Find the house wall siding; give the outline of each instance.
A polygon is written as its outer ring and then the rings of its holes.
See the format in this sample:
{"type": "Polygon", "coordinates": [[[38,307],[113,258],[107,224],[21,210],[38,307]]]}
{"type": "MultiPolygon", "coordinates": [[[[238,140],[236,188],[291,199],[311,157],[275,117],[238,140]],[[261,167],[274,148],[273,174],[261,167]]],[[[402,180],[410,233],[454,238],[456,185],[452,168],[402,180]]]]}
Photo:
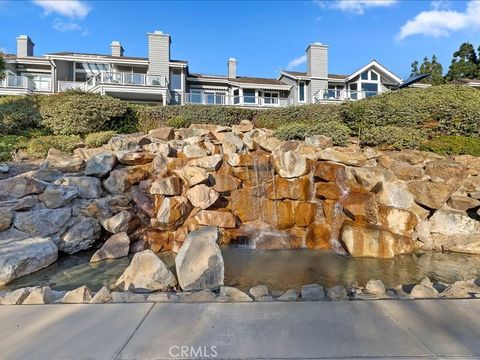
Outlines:
{"type": "Polygon", "coordinates": [[[148,33],[148,56],[149,60],[148,73],[154,75],[161,75],[166,77],[169,82],[170,76],[169,64],[170,62],[170,36],[165,34],[154,32],[156,33],[148,33]]]}

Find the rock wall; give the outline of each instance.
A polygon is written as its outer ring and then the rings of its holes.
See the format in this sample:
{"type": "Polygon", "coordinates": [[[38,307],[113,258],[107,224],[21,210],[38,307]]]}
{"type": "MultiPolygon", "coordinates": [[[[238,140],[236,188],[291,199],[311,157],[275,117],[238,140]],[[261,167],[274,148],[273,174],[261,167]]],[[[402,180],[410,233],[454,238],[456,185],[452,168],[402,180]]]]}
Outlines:
{"type": "Polygon", "coordinates": [[[347,148],[335,148],[327,137],[313,136],[303,141],[279,141],[270,130],[253,128],[252,124],[246,121],[232,128],[214,125],[194,124],[187,129],[159,128],[148,133],[117,136],[102,148],[78,148],[73,156],[51,148],[43,168],[0,181],[0,285],[46,266],[57,259],[57,250],[69,254],[101,245],[114,234],[122,234],[106,243],[95,260],[125,255],[129,241],[131,253],[149,248],[155,252],[172,250],[178,252],[190,232],[206,226],[218,227],[222,244],[242,244],[262,249],[294,248],[327,249],[358,256],[389,257],[412,252],[416,249],[480,253],[480,223],[477,211],[480,206],[480,158],[461,156],[448,158],[420,151],[382,152],[369,148],[361,149],[353,143],[347,148]]]}

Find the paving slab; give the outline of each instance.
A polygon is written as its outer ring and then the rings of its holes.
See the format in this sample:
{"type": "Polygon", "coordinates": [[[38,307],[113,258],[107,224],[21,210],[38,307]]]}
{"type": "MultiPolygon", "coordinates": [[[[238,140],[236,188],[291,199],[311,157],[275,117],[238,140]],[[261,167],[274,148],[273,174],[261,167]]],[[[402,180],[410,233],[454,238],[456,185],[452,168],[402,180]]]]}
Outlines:
{"type": "Polygon", "coordinates": [[[0,306],[0,359],[17,359],[21,360],[36,359],[114,359],[135,331],[148,312],[152,308],[152,304],[111,304],[103,305],[99,304],[31,305],[24,305],[0,306]]]}
{"type": "Polygon", "coordinates": [[[403,328],[425,345],[438,357],[469,357],[480,358],[480,303],[477,299],[451,300],[385,301],[378,304],[403,328]]]}
{"type": "Polygon", "coordinates": [[[380,302],[353,302],[276,303],[212,304],[156,304],[129,342],[119,355],[118,359],[155,359],[207,357],[228,358],[267,358],[271,359],[304,358],[352,358],[356,357],[371,358],[397,357],[410,358],[434,357],[430,350],[395,322],[383,309],[380,302]]]}

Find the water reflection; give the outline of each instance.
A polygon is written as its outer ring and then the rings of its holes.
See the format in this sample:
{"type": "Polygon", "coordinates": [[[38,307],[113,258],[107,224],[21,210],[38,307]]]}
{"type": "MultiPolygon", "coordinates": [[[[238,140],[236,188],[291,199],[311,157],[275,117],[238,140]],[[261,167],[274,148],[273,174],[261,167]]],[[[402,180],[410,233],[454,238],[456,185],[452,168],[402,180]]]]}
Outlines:
{"type": "MultiPolygon", "coordinates": [[[[425,276],[438,281],[450,283],[460,279],[467,279],[480,276],[480,256],[449,253],[429,253],[398,256],[394,259],[386,259],[352,258],[319,251],[305,250],[256,250],[234,247],[222,247],[225,264],[225,283],[246,290],[255,285],[264,284],[275,290],[299,289],[303,284],[318,283],[328,287],[340,284],[348,285],[354,283],[363,285],[371,278],[381,279],[388,287],[400,284],[417,283],[425,276]]],[[[48,285],[57,290],[68,290],[84,285],[96,291],[103,286],[113,284],[129,264],[131,257],[89,264],[89,260],[93,253],[89,251],[59,258],[56,263],[42,270],[19,279],[8,285],[9,290],[27,286],[43,286],[48,285]]],[[[174,273],[174,253],[163,253],[159,255],[174,273]]]]}

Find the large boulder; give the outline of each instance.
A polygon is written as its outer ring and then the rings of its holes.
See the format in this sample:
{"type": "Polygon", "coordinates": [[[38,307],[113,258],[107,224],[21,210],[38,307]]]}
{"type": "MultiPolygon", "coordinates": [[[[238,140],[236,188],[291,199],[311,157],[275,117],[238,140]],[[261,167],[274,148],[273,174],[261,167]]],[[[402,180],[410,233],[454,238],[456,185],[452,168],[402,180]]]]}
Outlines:
{"type": "Polygon", "coordinates": [[[156,155],[150,152],[131,152],[117,151],[116,154],[117,157],[119,162],[124,165],[131,165],[129,166],[138,165],[142,165],[147,164],[152,162],[156,155]]]}
{"type": "Polygon", "coordinates": [[[90,261],[91,263],[101,261],[107,259],[112,259],[124,257],[128,255],[129,251],[130,244],[130,240],[126,232],[122,232],[114,235],[109,238],[100,249],[95,252],[90,261]]]}
{"type": "Polygon", "coordinates": [[[379,167],[353,167],[351,170],[352,174],[359,184],[370,190],[379,183],[384,183],[393,181],[396,178],[392,171],[379,167]]]}
{"type": "Polygon", "coordinates": [[[285,179],[279,176],[275,176],[272,182],[270,182],[266,188],[267,197],[272,200],[281,200],[285,199],[298,200],[308,200],[311,195],[310,193],[312,190],[312,185],[308,176],[304,176],[299,178],[289,179],[285,179]]]}
{"type": "Polygon", "coordinates": [[[4,285],[18,278],[39,270],[51,264],[57,260],[58,252],[56,245],[48,238],[35,237],[20,240],[3,242],[0,248],[0,285],[4,285]]]}
{"type": "Polygon", "coordinates": [[[348,221],[342,225],[341,235],[341,239],[347,250],[352,256],[357,257],[391,258],[396,255],[412,253],[414,249],[414,244],[412,239],[408,237],[395,234],[386,229],[374,225],[358,224],[348,221]]]}
{"type": "Polygon", "coordinates": [[[171,176],[166,178],[159,178],[154,181],[153,182],[150,188],[150,194],[171,196],[180,195],[182,191],[182,184],[181,179],[175,176],[171,176]]]}
{"type": "Polygon", "coordinates": [[[195,220],[201,225],[213,226],[217,226],[221,228],[236,228],[236,219],[234,215],[229,211],[202,210],[195,216],[195,220]]]}
{"type": "Polygon", "coordinates": [[[200,184],[189,189],[186,193],[187,198],[189,199],[193,206],[202,209],[206,209],[215,203],[219,197],[218,192],[214,190],[214,189],[203,184],[200,184]]]}
{"type": "Polygon", "coordinates": [[[179,284],[183,291],[187,291],[207,289],[216,289],[223,285],[224,279],[224,261],[219,247],[217,243],[219,236],[218,228],[209,226],[189,233],[179,252],[175,260],[176,268],[179,284]]]}
{"type": "Polygon", "coordinates": [[[31,178],[22,176],[18,176],[2,180],[0,180],[0,201],[11,200],[15,200],[33,194],[39,194],[45,189],[45,185],[31,178]]]}
{"type": "Polygon", "coordinates": [[[363,153],[356,151],[348,151],[330,148],[319,150],[318,155],[319,160],[325,160],[340,163],[345,165],[356,166],[360,167],[365,165],[367,158],[363,153]]]}
{"type": "Polygon", "coordinates": [[[78,191],[75,187],[65,186],[60,185],[60,186],[48,186],[40,197],[45,207],[52,209],[63,207],[67,205],[72,200],[77,197],[78,191]]]}
{"type": "Polygon", "coordinates": [[[165,291],[174,287],[177,283],[175,277],[168,269],[161,259],[154,253],[150,250],[145,250],[135,254],[130,264],[115,284],[116,287],[124,291],[144,292],[161,291],[165,291]]]}
{"type": "Polygon", "coordinates": [[[19,230],[37,236],[44,237],[61,231],[67,224],[71,217],[71,208],[60,208],[58,209],[43,209],[24,212],[16,212],[14,219],[14,226],[19,230]]]}
{"type": "Polygon", "coordinates": [[[159,140],[166,141],[173,140],[175,135],[174,128],[172,127],[161,127],[149,131],[148,135],[154,138],[159,140]]]}
{"type": "Polygon", "coordinates": [[[224,132],[220,133],[215,133],[214,135],[217,139],[222,145],[223,151],[223,153],[227,154],[232,153],[237,153],[243,151],[245,147],[245,145],[241,138],[236,135],[232,132],[224,132]]]}
{"type": "Polygon", "coordinates": [[[159,227],[166,230],[174,230],[184,222],[190,213],[192,206],[188,199],[183,196],[174,196],[172,197],[165,197],[160,200],[160,202],[155,220],[159,227]]]}
{"type": "Polygon", "coordinates": [[[453,184],[440,183],[420,180],[410,181],[408,185],[409,192],[413,194],[416,202],[429,208],[434,209],[439,209],[444,206],[447,201],[456,190],[456,186],[453,184]]]}
{"type": "Polygon", "coordinates": [[[149,175],[149,173],[146,169],[141,166],[136,166],[125,169],[119,170],[113,170],[108,177],[103,183],[104,186],[107,191],[112,194],[122,194],[141,181],[147,179],[149,175]]]}
{"type": "Polygon", "coordinates": [[[101,227],[97,219],[91,218],[80,218],[78,222],[68,229],[65,233],[61,235],[59,244],[58,246],[60,251],[70,254],[89,249],[93,245],[95,241],[99,239],[101,234],[101,227]]]}
{"type": "Polygon", "coordinates": [[[67,292],[60,301],[62,303],[76,304],[81,303],[89,303],[92,298],[92,294],[91,290],[87,287],[86,286],[82,286],[80,287],[75,289],[67,292]]]}
{"type": "Polygon", "coordinates": [[[218,154],[215,155],[207,156],[194,159],[189,161],[187,165],[193,166],[197,166],[205,169],[208,171],[215,171],[219,169],[222,163],[222,156],[218,154]]]}
{"type": "Polygon", "coordinates": [[[47,166],[50,168],[53,168],[63,172],[78,172],[83,170],[85,164],[83,159],[79,157],[69,154],[53,148],[51,148],[48,152],[46,159],[47,166]]]}
{"type": "Polygon", "coordinates": [[[383,182],[381,185],[381,189],[376,196],[376,200],[378,203],[396,208],[405,209],[411,208],[414,204],[414,196],[411,194],[407,185],[401,182],[383,182]]]}
{"type": "Polygon", "coordinates": [[[85,175],[90,176],[104,177],[110,173],[113,170],[117,163],[117,157],[113,153],[109,152],[103,152],[96,155],[91,158],[87,161],[85,171],[85,175]]]}
{"type": "Polygon", "coordinates": [[[284,151],[281,149],[275,149],[272,153],[272,161],[276,171],[278,175],[284,178],[295,178],[299,177],[308,173],[309,169],[306,158],[300,154],[301,153],[295,150],[284,151]]]}
{"type": "Polygon", "coordinates": [[[69,176],[62,179],[62,183],[66,186],[73,187],[77,189],[79,197],[85,199],[95,199],[101,197],[103,191],[101,186],[101,182],[98,178],[86,176],[69,176]]]}
{"type": "Polygon", "coordinates": [[[133,231],[137,229],[140,224],[140,220],[137,215],[127,210],[123,210],[110,218],[102,220],[101,224],[105,230],[109,232],[114,234],[122,232],[132,233],[133,231]]]}

